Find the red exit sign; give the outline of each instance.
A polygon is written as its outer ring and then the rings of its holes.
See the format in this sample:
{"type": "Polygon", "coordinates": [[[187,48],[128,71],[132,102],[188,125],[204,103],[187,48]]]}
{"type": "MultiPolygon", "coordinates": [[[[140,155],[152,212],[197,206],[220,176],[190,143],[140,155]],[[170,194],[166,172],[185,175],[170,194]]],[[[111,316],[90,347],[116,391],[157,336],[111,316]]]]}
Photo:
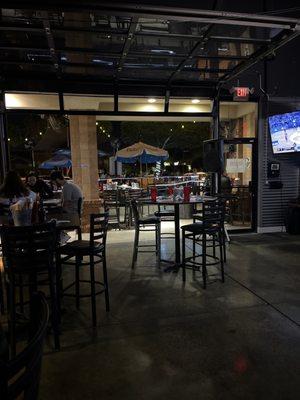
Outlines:
{"type": "Polygon", "coordinates": [[[230,90],[233,94],[233,100],[236,101],[247,101],[249,98],[249,94],[253,92],[253,90],[248,87],[234,87],[230,90]]]}

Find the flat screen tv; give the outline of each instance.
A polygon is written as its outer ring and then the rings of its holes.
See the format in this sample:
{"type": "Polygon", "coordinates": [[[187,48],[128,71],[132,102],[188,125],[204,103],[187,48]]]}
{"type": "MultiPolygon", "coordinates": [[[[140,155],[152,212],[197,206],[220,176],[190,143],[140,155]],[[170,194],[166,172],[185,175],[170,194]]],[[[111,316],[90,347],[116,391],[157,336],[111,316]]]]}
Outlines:
{"type": "Polygon", "coordinates": [[[272,146],[274,154],[279,154],[300,152],[300,110],[295,112],[287,113],[273,116],[269,117],[269,124],[272,146]]]}
{"type": "Polygon", "coordinates": [[[223,157],[223,141],[221,140],[214,139],[212,140],[208,140],[203,142],[203,171],[206,172],[217,173],[221,173],[223,169],[224,162],[223,157]]]}

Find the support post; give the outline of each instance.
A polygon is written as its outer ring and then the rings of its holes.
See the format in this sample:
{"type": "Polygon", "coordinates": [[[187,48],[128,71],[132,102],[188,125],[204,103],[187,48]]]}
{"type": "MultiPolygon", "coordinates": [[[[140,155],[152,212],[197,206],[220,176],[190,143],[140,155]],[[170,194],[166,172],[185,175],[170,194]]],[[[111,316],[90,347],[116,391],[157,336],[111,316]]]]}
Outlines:
{"type": "MultiPolygon", "coordinates": [[[[213,101],[212,116],[213,139],[219,139],[219,91],[217,91],[217,93],[213,101]]],[[[220,186],[220,178],[221,180],[220,174],[216,173],[212,173],[212,186],[211,184],[212,191],[212,195],[214,195],[219,192],[218,191],[220,186]]]]}
{"type": "Polygon", "coordinates": [[[0,144],[1,154],[0,159],[1,157],[0,163],[1,161],[0,168],[0,173],[1,181],[3,180],[9,168],[9,157],[7,135],[7,131],[6,116],[5,111],[4,94],[2,91],[1,95],[0,104],[0,144]]]}

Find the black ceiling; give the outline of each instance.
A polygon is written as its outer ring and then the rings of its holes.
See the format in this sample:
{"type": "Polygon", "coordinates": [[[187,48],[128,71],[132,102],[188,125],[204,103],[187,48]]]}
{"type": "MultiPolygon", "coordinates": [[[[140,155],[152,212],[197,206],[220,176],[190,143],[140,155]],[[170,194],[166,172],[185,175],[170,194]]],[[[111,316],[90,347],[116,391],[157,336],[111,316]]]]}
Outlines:
{"type": "Polygon", "coordinates": [[[299,34],[297,20],[264,14],[252,15],[225,13],[211,10],[218,3],[213,0],[210,10],[197,10],[135,5],[97,2],[44,1],[36,10],[33,2],[17,2],[11,1],[1,8],[0,27],[0,82],[2,89],[19,90],[71,91],[76,92],[111,91],[113,87],[124,87],[118,92],[129,90],[133,87],[159,87],[163,90],[178,86],[207,87],[216,87],[230,79],[299,34]]]}

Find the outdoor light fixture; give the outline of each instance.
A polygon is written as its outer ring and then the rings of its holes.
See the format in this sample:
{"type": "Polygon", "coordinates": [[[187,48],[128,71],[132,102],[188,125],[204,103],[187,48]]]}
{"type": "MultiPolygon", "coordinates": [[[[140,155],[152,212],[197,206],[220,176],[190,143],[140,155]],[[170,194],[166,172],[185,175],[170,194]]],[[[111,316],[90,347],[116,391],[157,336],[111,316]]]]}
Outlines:
{"type": "Polygon", "coordinates": [[[154,98],[149,98],[148,101],[150,103],[155,103],[156,101],[156,99],[154,98]]]}
{"type": "Polygon", "coordinates": [[[200,103],[200,100],[198,99],[193,99],[190,101],[194,104],[196,104],[200,103]]]}

